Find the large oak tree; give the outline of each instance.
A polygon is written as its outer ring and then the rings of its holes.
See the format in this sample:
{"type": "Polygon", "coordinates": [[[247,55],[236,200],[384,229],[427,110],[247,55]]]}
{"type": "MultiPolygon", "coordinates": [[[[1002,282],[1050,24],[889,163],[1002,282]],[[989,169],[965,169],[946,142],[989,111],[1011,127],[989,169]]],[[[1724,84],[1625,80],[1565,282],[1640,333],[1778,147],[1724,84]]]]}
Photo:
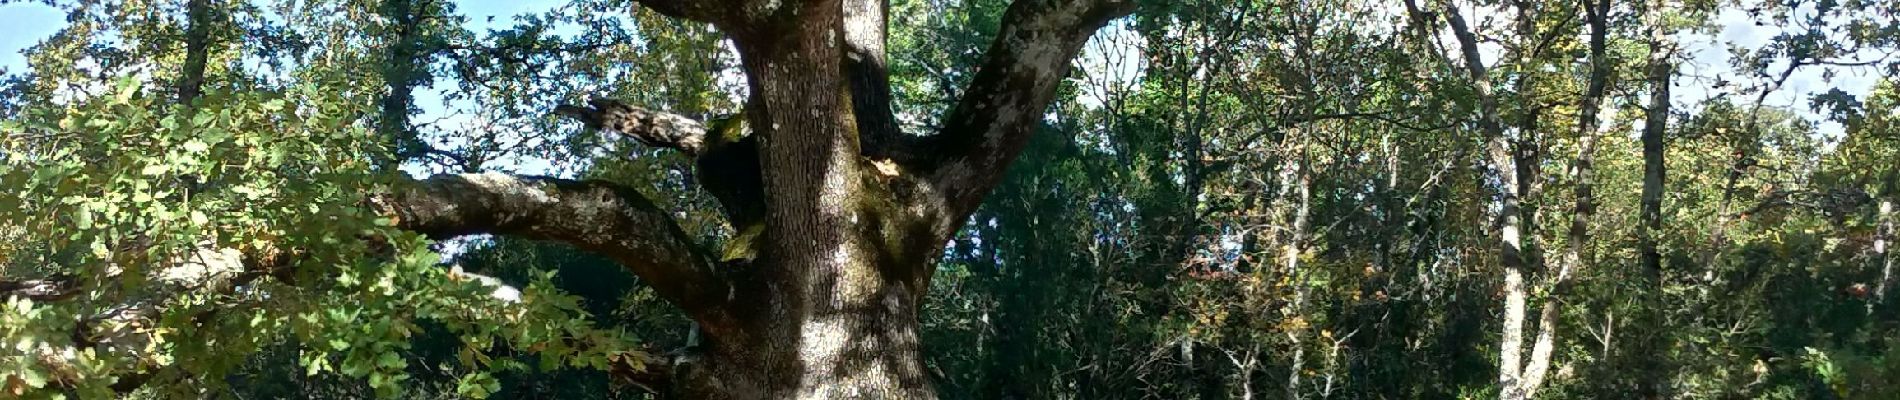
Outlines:
{"type": "MultiPolygon", "coordinates": [[[[728,36],[739,54],[748,89],[742,120],[714,124],[604,98],[555,110],[581,124],[694,158],[699,182],[716,200],[737,237],[717,253],[686,234],[673,215],[631,188],[613,183],[491,173],[393,179],[362,203],[388,226],[437,239],[486,234],[559,242],[615,260],[695,321],[704,341],[688,358],[607,361],[624,377],[689,398],[760,399],[811,398],[935,398],[920,355],[918,312],[940,253],[1035,133],[1078,51],[1100,27],[1136,8],[1131,0],[1019,0],[1010,6],[980,66],[937,132],[905,132],[896,121],[887,60],[888,2],[877,0],[650,0],[637,3],[669,17],[710,24],[728,36]]],[[[185,243],[185,252],[160,251],[175,235],[150,230],[130,239],[100,233],[100,273],[56,274],[43,279],[0,281],[5,297],[47,302],[92,297],[102,280],[121,275],[119,254],[153,253],[154,274],[170,277],[157,293],[224,293],[241,297],[265,275],[299,286],[313,258],[348,264],[350,257],[283,241],[185,243]]],[[[176,88],[182,108],[207,117],[163,122],[191,127],[184,149],[215,152],[227,142],[207,136],[221,129],[296,129],[288,121],[319,121],[322,110],[262,100],[262,118],[231,118],[229,108],[249,103],[201,101],[208,40],[201,40],[212,5],[193,1],[191,57],[176,88]]],[[[74,348],[114,347],[133,355],[143,343],[124,333],[101,333],[94,325],[141,319],[154,310],[187,306],[131,305],[84,319],[73,329],[74,348]]],[[[167,366],[127,365],[111,388],[123,391],[139,387],[167,366]]],[[[199,165],[198,157],[186,153],[166,160],[179,165],[142,169],[142,174],[162,176],[183,169],[229,171],[222,163],[199,165]]],[[[384,115],[404,115],[413,76],[406,75],[380,104],[384,115]]],[[[400,240],[372,233],[355,237],[369,245],[368,257],[387,257],[400,240]]],[[[63,190],[61,174],[34,174],[35,189],[63,190]]],[[[407,121],[391,118],[378,132],[381,141],[403,134],[407,121]]],[[[415,44],[413,20],[397,18],[401,45],[415,44]]],[[[188,226],[226,223],[193,210],[188,226]]],[[[334,213],[301,226],[344,226],[334,213]]],[[[585,346],[587,340],[556,339],[532,346],[585,346]]],[[[279,159],[259,172],[298,173],[279,159]]],[[[225,311],[212,309],[189,315],[208,324],[225,311]]],[[[315,165],[355,165],[362,162],[345,156],[315,165]]],[[[83,202],[80,214],[89,215],[107,203],[83,202]]],[[[183,192],[244,190],[189,186],[183,192]]],[[[390,171],[389,157],[372,157],[384,172],[390,171]]],[[[135,93],[116,94],[119,111],[135,93]]],[[[107,146],[96,160],[125,148],[107,146]]],[[[347,341],[331,345],[336,351],[353,348],[347,341]]],[[[414,145],[395,139],[396,151],[414,145]]],[[[36,376],[24,388],[45,385],[36,376]]],[[[252,191],[240,198],[269,198],[252,191]]],[[[306,361],[315,372],[326,363],[306,361]]],[[[269,201],[248,205],[268,210],[269,201]]],[[[407,332],[400,322],[390,332],[407,332]]]]}
{"type": "Polygon", "coordinates": [[[702,184],[717,198],[731,226],[743,234],[738,256],[715,258],[687,237],[669,216],[634,191],[601,183],[487,174],[434,177],[382,200],[401,226],[439,238],[488,233],[564,242],[616,259],[693,318],[705,333],[703,353],[675,374],[674,390],[693,398],[934,398],[920,358],[917,312],[941,248],[996,183],[1036,129],[1076,53],[1098,28],[1135,8],[1126,0],[1020,0],[1011,6],[985,60],[938,132],[918,136],[901,131],[893,114],[886,58],[887,3],[876,0],[720,1],[651,0],[640,3],[669,16],[709,23],[728,34],[741,56],[749,90],[744,116],[747,130],[727,134],[688,117],[601,100],[561,110],[588,125],[696,157],[702,184]]]}

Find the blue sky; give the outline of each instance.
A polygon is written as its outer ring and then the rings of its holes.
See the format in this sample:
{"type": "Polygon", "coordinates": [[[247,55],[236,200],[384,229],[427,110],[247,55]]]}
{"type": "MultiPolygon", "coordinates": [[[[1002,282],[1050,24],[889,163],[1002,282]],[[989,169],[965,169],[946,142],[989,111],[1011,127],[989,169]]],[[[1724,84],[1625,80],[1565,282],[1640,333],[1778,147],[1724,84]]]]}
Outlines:
{"type": "MultiPolygon", "coordinates": [[[[35,2],[14,2],[0,5],[0,68],[13,72],[24,71],[26,59],[19,53],[54,33],[65,25],[65,14],[60,10],[35,2]]],[[[468,27],[480,31],[488,28],[505,27],[512,24],[510,17],[526,13],[543,11],[563,3],[559,0],[459,0],[456,4],[461,13],[469,17],[468,27]],[[488,16],[496,17],[492,24],[487,21],[488,16]]]]}
{"type": "Polygon", "coordinates": [[[24,71],[26,59],[19,53],[55,32],[65,25],[65,14],[54,8],[36,3],[10,3],[0,5],[0,68],[11,72],[24,71]]]}
{"type": "MultiPolygon", "coordinates": [[[[1690,56],[1683,72],[1695,76],[1726,75],[1739,82],[1729,70],[1727,44],[1732,43],[1748,47],[1757,47],[1779,32],[1779,27],[1756,26],[1746,14],[1731,6],[1716,19],[1722,28],[1714,34],[1679,34],[1679,40],[1690,56]]],[[[0,3],[0,71],[24,72],[26,59],[19,53],[55,32],[65,24],[63,12],[48,6],[30,2],[0,3]]],[[[1865,95],[1880,77],[1869,71],[1839,70],[1833,79],[1823,79],[1823,68],[1804,68],[1793,75],[1785,88],[1768,98],[1771,105],[1790,106],[1805,113],[1807,96],[1837,87],[1856,95],[1865,95]]],[[[546,10],[564,4],[562,0],[465,0],[456,2],[461,13],[469,17],[468,27],[477,31],[510,26],[512,16],[546,10]]],[[[1710,96],[1709,81],[1678,79],[1674,92],[1677,104],[1689,104],[1710,96]]],[[[418,102],[427,115],[441,113],[440,95],[425,90],[418,102]]],[[[1829,123],[1821,126],[1822,134],[1839,135],[1840,126],[1829,123]]]]}

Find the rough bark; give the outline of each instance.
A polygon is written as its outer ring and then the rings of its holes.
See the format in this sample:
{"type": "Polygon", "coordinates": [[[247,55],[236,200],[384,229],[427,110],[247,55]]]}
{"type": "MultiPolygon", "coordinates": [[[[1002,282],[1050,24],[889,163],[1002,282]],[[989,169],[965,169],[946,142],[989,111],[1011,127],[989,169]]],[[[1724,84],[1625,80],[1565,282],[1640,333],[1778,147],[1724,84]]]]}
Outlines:
{"type": "Polygon", "coordinates": [[[581,122],[588,128],[600,130],[627,137],[646,146],[675,149],[689,156],[699,156],[707,145],[708,131],[704,123],[681,115],[642,108],[611,99],[591,99],[588,107],[565,105],[556,108],[555,112],[581,122]]]}
{"type": "Polygon", "coordinates": [[[389,195],[375,199],[375,208],[394,217],[399,227],[440,239],[475,234],[493,234],[562,242],[611,258],[651,284],[660,295],[712,329],[732,329],[731,316],[719,311],[736,289],[726,284],[721,270],[677,225],[668,214],[631,189],[602,182],[582,182],[551,178],[521,177],[493,173],[445,175],[401,185],[389,195]]]}
{"type": "Polygon", "coordinates": [[[1020,153],[1054,95],[1056,86],[1069,73],[1069,61],[1092,34],[1109,20],[1132,11],[1135,2],[1122,0],[1019,0],[1004,15],[1004,24],[972,81],[957,104],[943,120],[945,125],[933,142],[946,153],[935,165],[929,179],[938,198],[956,215],[968,214],[1004,174],[1006,167],[1020,153]]]}
{"type": "Polygon", "coordinates": [[[909,137],[903,134],[896,120],[891,100],[892,92],[888,70],[887,49],[888,0],[845,0],[844,18],[845,30],[843,67],[851,88],[851,103],[864,153],[874,159],[899,159],[908,163],[913,156],[907,147],[909,137]]]}

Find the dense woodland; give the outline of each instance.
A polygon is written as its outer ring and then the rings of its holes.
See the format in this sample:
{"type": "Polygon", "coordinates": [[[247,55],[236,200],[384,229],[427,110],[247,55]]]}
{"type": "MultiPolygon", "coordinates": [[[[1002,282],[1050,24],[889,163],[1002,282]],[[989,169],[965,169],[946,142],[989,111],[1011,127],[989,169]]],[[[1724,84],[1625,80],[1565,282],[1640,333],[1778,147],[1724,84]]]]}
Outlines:
{"type": "Polygon", "coordinates": [[[448,0],[45,0],[68,16],[64,28],[25,51],[29,68],[4,72],[0,111],[0,398],[307,398],[1584,399],[1892,399],[1900,395],[1900,298],[1893,251],[1900,198],[1900,2],[1889,0],[1179,0],[571,0],[518,15],[472,15],[448,0]],[[1753,26],[1763,41],[1728,40],[1734,25],[1753,26]]]}

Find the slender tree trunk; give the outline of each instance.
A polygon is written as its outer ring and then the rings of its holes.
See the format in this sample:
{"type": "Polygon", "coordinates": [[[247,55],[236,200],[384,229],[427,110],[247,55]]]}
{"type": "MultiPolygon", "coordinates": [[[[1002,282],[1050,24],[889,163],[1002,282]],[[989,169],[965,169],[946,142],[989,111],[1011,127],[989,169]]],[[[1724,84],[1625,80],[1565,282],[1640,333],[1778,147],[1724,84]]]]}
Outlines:
{"type": "Polygon", "coordinates": [[[1596,207],[1593,189],[1594,153],[1601,134],[1599,130],[1599,113],[1611,73],[1606,47],[1610,0],[1596,0],[1584,3],[1589,28],[1590,69],[1585,90],[1579,103],[1578,146],[1576,158],[1571,171],[1575,201],[1567,234],[1569,242],[1555,276],[1550,279],[1549,292],[1539,318],[1539,330],[1533,344],[1532,353],[1524,368],[1521,399],[1533,398],[1550,370],[1565,295],[1570,287],[1569,275],[1589,266],[1587,249],[1590,239],[1588,228],[1596,207]]]}
{"type": "MultiPolygon", "coordinates": [[[[1636,332],[1633,350],[1627,356],[1638,358],[1636,363],[1643,372],[1638,373],[1634,397],[1649,399],[1667,398],[1666,380],[1672,375],[1665,370],[1669,335],[1663,318],[1662,289],[1663,284],[1661,258],[1657,241],[1663,226],[1661,211],[1666,174],[1665,155],[1665,137],[1670,111],[1670,89],[1674,68],[1672,57],[1674,43],[1669,31],[1663,24],[1667,2],[1658,1],[1649,6],[1648,31],[1650,45],[1646,77],[1650,90],[1644,128],[1641,134],[1644,162],[1644,176],[1640,202],[1639,255],[1643,280],[1638,291],[1641,307],[1637,312],[1636,322],[1648,330],[1636,332]]],[[[1718,243],[1726,221],[1717,223],[1716,232],[1718,243]]],[[[1728,185],[1733,185],[1736,175],[1731,174],[1728,185]]],[[[1721,212],[1726,215],[1727,200],[1721,212]]]]}
{"type": "Polygon", "coordinates": [[[1879,205],[1877,218],[1879,222],[1873,247],[1874,251],[1874,261],[1880,265],[1881,277],[1875,289],[1876,304],[1885,305],[1889,287],[1893,284],[1893,257],[1889,253],[1895,233],[1895,225],[1894,206],[1892,200],[1882,200],[1879,205]]]}
{"type": "MultiPolygon", "coordinates": [[[[1285,273],[1292,277],[1295,287],[1294,299],[1289,308],[1295,315],[1305,314],[1305,306],[1310,290],[1299,267],[1310,213],[1311,183],[1305,152],[1305,132],[1300,132],[1295,140],[1296,154],[1282,171],[1281,180],[1288,190],[1283,190],[1282,200],[1289,200],[1286,192],[1292,192],[1294,204],[1286,221],[1287,232],[1283,247],[1282,261],[1285,273]]],[[[1288,399],[1303,398],[1300,394],[1301,378],[1304,371],[1305,341],[1312,328],[1302,324],[1285,333],[1293,347],[1286,388],[1288,399]]]]}
{"type": "Polygon", "coordinates": [[[1646,79],[1650,88],[1644,128],[1641,134],[1644,164],[1644,173],[1640,204],[1639,252],[1640,262],[1646,279],[1660,282],[1661,268],[1661,255],[1658,249],[1657,238],[1662,228],[1661,206],[1666,174],[1665,157],[1665,135],[1670,109],[1670,86],[1674,68],[1669,54],[1670,39],[1666,32],[1652,21],[1650,29],[1650,46],[1646,79]]]}
{"type": "Polygon", "coordinates": [[[192,102],[200,96],[204,84],[209,54],[212,13],[210,0],[190,0],[187,4],[187,16],[189,25],[186,30],[186,57],[177,89],[178,103],[189,109],[192,102]]]}
{"type": "Polygon", "coordinates": [[[1254,397],[1254,392],[1252,388],[1252,382],[1251,375],[1253,371],[1253,365],[1250,363],[1239,372],[1241,383],[1241,394],[1239,398],[1243,400],[1252,400],[1254,397]]]}
{"type": "MultiPolygon", "coordinates": [[[[1313,135],[1319,128],[1304,123],[1289,130],[1279,155],[1282,163],[1278,181],[1281,186],[1277,201],[1288,206],[1283,209],[1286,216],[1276,225],[1283,227],[1282,256],[1283,271],[1293,283],[1294,298],[1288,308],[1290,318],[1299,318],[1307,323],[1295,325],[1285,333],[1292,348],[1285,388],[1287,399],[1301,399],[1308,341],[1314,329],[1309,318],[1305,318],[1311,288],[1307,281],[1305,271],[1300,270],[1300,257],[1304,250],[1311,203],[1311,165],[1307,147],[1315,141],[1313,135]]],[[[1310,58],[1313,50],[1311,31],[1302,29],[1300,33],[1294,34],[1292,52],[1302,58],[1310,58]]],[[[1308,101],[1316,101],[1314,82],[1311,78],[1298,81],[1308,101]]],[[[1313,120],[1314,110],[1306,109],[1296,114],[1298,121],[1309,122],[1313,120]]],[[[1297,26],[1311,27],[1315,23],[1295,17],[1293,23],[1297,26]]]]}
{"type": "Polygon", "coordinates": [[[1441,10],[1447,19],[1458,42],[1465,69],[1479,99],[1479,128],[1485,138],[1485,152],[1488,169],[1495,175],[1497,186],[1493,203],[1495,207],[1499,258],[1503,275],[1501,291],[1504,297],[1503,317],[1500,326],[1498,380],[1501,399],[1518,399],[1523,397],[1522,365],[1524,336],[1528,298],[1521,208],[1519,203],[1520,185],[1515,148],[1505,133],[1499,110],[1499,102],[1487,69],[1478,51],[1478,39],[1455,5],[1446,0],[1441,10]]]}

